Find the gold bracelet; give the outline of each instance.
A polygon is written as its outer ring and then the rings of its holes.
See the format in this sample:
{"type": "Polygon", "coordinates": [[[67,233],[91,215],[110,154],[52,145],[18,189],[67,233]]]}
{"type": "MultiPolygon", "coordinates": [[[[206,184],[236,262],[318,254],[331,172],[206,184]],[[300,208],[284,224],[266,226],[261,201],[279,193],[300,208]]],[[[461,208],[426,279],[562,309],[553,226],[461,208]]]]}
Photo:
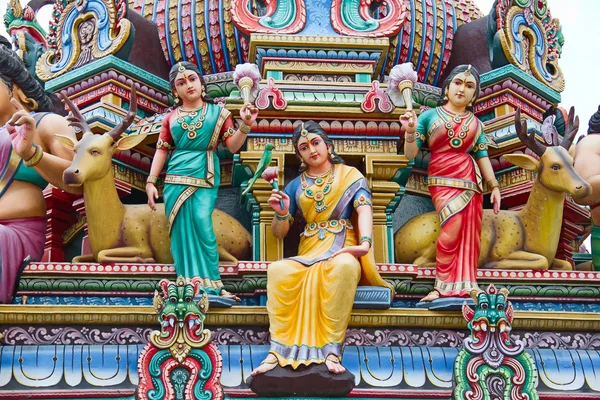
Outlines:
{"type": "Polygon", "coordinates": [[[238,128],[239,131],[245,134],[248,134],[250,132],[251,128],[251,126],[249,126],[243,123],[241,123],[238,128]]]}
{"type": "Polygon", "coordinates": [[[29,167],[31,168],[36,166],[40,162],[42,158],[44,153],[42,148],[40,145],[34,144],[33,146],[35,149],[33,156],[29,159],[24,161],[25,166],[29,167]]]}
{"type": "Polygon", "coordinates": [[[493,189],[495,187],[499,187],[499,183],[497,179],[493,179],[487,182],[487,183],[489,187],[493,189]]]}
{"type": "Polygon", "coordinates": [[[146,183],[151,183],[155,185],[156,185],[157,181],[158,181],[158,177],[157,176],[153,176],[149,175],[147,179],[146,183]]]}
{"type": "Polygon", "coordinates": [[[416,140],[416,133],[406,133],[405,136],[405,141],[409,143],[414,143],[416,140]]]}

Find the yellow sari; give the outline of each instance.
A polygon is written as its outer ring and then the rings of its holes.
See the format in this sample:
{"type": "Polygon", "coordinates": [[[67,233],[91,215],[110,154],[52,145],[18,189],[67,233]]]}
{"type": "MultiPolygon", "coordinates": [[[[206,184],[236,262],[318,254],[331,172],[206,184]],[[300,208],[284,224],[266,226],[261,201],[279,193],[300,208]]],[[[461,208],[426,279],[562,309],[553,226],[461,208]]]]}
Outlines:
{"type": "Polygon", "coordinates": [[[353,208],[371,204],[366,180],[359,171],[352,167],[339,164],[334,167],[334,177],[327,182],[331,186],[318,207],[315,194],[319,189],[314,180],[301,176],[289,184],[293,192],[288,193],[305,217],[307,224],[300,241],[298,256],[273,263],[269,266],[267,289],[268,298],[267,305],[270,323],[271,347],[270,352],[276,356],[281,366],[291,365],[294,369],[301,365],[324,363],[330,353],[341,358],[345,333],[350,319],[357,284],[372,286],[383,286],[391,288],[381,277],[377,271],[372,251],[359,259],[349,254],[342,254],[332,259],[332,255],[341,248],[357,245],[359,232],[354,227],[350,217],[353,208]]]}

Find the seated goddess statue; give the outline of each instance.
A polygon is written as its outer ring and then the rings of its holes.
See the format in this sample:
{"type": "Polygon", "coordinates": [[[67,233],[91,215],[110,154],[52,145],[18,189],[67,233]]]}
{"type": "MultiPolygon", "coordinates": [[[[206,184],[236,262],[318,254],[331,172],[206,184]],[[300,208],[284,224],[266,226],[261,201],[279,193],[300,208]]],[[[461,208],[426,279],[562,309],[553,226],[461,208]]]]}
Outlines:
{"type": "Polygon", "coordinates": [[[292,141],[297,155],[301,161],[301,175],[287,184],[284,194],[274,189],[268,201],[275,213],[271,228],[277,238],[286,237],[295,214],[300,213],[307,222],[300,240],[298,256],[273,263],[268,267],[267,308],[269,317],[271,345],[269,355],[251,374],[256,375],[272,370],[278,365],[295,369],[301,365],[325,364],[331,373],[340,374],[346,370],[341,364],[345,333],[350,319],[357,284],[390,287],[378,273],[371,248],[372,224],[371,195],[365,178],[357,169],[344,165],[344,161],[335,153],[333,143],[317,123],[310,121],[297,126],[293,134],[292,141]],[[279,200],[283,200],[283,209],[279,200]]]}
{"type": "Polygon", "coordinates": [[[43,191],[49,184],[70,192],[80,192],[80,189],[71,188],[62,181],[63,172],[71,165],[73,151],[63,147],[55,137],[56,133],[75,139],[75,133],[65,118],[52,112],[52,102],[36,79],[29,74],[25,65],[12,50],[0,43],[0,128],[0,170],[0,304],[12,303],[22,271],[28,261],[39,261],[43,258],[47,224],[46,207],[43,191]]]}

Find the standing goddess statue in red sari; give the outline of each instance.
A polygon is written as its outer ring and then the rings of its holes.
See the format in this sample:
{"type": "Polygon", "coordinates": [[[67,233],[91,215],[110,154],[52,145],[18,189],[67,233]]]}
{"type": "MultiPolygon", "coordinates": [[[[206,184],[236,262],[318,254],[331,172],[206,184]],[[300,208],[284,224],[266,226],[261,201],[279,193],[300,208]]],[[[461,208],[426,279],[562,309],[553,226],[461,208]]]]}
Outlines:
{"type": "Polygon", "coordinates": [[[434,290],[420,301],[432,301],[442,297],[469,297],[472,290],[477,288],[476,273],[480,251],[482,213],[482,176],[492,189],[491,200],[496,214],[500,207],[500,191],[487,152],[487,142],[482,123],[473,113],[473,105],[480,93],[480,79],[477,70],[470,65],[460,65],[452,71],[443,84],[443,98],[436,108],[425,111],[417,118],[415,111],[408,111],[399,119],[406,133],[404,149],[406,157],[410,160],[415,158],[423,143],[427,143],[431,153],[428,169],[428,185],[434,206],[440,219],[441,230],[438,238],[436,256],[436,278],[434,290]]]}

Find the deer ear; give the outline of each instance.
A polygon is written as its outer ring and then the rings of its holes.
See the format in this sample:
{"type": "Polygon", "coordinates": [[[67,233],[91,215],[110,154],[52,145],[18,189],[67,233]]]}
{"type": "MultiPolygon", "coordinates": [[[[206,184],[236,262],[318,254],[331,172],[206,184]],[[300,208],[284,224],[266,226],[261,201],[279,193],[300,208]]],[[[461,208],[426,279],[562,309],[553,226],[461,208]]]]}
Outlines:
{"type": "Polygon", "coordinates": [[[532,157],[528,155],[524,154],[505,154],[504,156],[506,160],[515,165],[524,169],[532,171],[538,171],[539,167],[539,161],[532,157]]]}
{"type": "Polygon", "coordinates": [[[143,141],[147,136],[147,134],[138,134],[134,135],[130,135],[123,137],[118,140],[114,146],[114,151],[121,151],[128,150],[135,147],[143,141]]]}
{"type": "Polygon", "coordinates": [[[576,145],[572,144],[568,150],[569,154],[573,159],[575,158],[576,150],[576,145]]]}
{"type": "Polygon", "coordinates": [[[53,135],[55,136],[56,140],[66,148],[70,150],[74,150],[74,146],[76,145],[77,141],[72,138],[68,136],[57,134],[53,135]]]}

